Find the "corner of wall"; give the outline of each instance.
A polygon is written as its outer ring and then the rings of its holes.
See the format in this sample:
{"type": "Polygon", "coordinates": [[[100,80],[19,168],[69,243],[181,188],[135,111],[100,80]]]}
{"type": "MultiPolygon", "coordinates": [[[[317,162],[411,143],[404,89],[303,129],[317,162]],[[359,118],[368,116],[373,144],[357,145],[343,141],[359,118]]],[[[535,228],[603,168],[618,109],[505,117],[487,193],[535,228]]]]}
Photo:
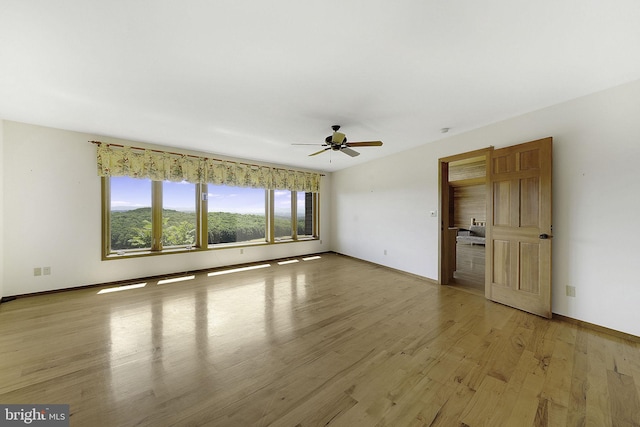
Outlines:
{"type": "Polygon", "coordinates": [[[4,219],[3,215],[4,211],[4,207],[3,203],[4,197],[4,169],[5,171],[4,162],[4,126],[4,121],[0,118],[0,165],[3,165],[0,168],[0,301],[4,294],[3,289],[4,291],[4,219]]]}

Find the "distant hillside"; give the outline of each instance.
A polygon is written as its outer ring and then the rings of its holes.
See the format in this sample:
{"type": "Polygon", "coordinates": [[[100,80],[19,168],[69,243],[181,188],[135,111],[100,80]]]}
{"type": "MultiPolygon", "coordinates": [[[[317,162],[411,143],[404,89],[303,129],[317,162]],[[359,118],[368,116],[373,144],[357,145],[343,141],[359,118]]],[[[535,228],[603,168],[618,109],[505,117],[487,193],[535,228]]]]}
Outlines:
{"type": "MultiPolygon", "coordinates": [[[[265,239],[265,215],[219,212],[209,212],[208,217],[208,244],[238,242],[265,239]]],[[[124,211],[111,211],[111,250],[119,250],[151,247],[151,208],[140,208],[124,211]]],[[[195,243],[196,229],[196,213],[164,209],[163,214],[163,246],[187,245],[195,243]]],[[[283,236],[290,235],[291,219],[284,217],[275,217],[276,235],[283,236]]],[[[300,218],[299,234],[304,233],[303,224],[304,218],[300,218]]]]}

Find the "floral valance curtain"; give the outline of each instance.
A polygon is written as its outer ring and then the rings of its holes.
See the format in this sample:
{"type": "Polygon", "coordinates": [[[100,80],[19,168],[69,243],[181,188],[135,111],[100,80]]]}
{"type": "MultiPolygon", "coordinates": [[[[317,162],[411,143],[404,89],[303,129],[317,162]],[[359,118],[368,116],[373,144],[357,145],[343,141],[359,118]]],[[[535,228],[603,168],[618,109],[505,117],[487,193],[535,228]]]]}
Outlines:
{"type": "Polygon", "coordinates": [[[137,178],[146,178],[158,181],[168,180],[177,182],[186,181],[191,183],[210,184],[271,189],[279,189],[306,192],[319,192],[321,174],[226,161],[210,158],[179,154],[147,149],[140,149],[126,146],[122,147],[98,142],[97,155],[98,175],[103,177],[118,176],[127,176],[137,178]]]}

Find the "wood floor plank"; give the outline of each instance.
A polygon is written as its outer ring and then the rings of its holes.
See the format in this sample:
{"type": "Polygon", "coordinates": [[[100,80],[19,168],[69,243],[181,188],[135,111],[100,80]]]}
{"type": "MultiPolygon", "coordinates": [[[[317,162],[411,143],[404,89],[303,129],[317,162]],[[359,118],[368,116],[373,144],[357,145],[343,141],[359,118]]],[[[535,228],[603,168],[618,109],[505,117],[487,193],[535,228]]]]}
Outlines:
{"type": "Polygon", "coordinates": [[[588,343],[587,354],[588,362],[587,381],[588,381],[585,412],[587,425],[596,425],[606,427],[612,426],[612,422],[609,402],[610,396],[608,387],[607,344],[608,338],[599,334],[593,333],[588,335],[588,343]]]}
{"type": "Polygon", "coordinates": [[[448,385],[448,387],[454,387],[454,391],[450,394],[448,399],[442,406],[429,427],[444,427],[460,425],[460,416],[469,403],[473,398],[476,392],[463,384],[454,385],[448,385]]]}
{"type": "Polygon", "coordinates": [[[97,287],[24,298],[0,305],[0,403],[67,403],[71,409],[71,425],[130,426],[180,425],[239,426],[490,426],[640,425],[640,346],[636,343],[560,321],[539,318],[450,287],[440,287],[410,275],[328,252],[314,260],[282,265],[272,262],[266,268],[209,277],[204,271],[185,281],[160,285],[151,280],[142,288],[99,295],[97,287]]]}
{"type": "Polygon", "coordinates": [[[573,353],[575,349],[575,336],[568,331],[569,327],[560,327],[558,331],[558,336],[550,359],[546,377],[545,385],[542,393],[542,397],[550,400],[565,408],[569,406],[571,383],[571,376],[573,365],[573,353]],[[572,341],[570,337],[574,337],[572,341]]]}
{"type": "Polygon", "coordinates": [[[521,425],[526,426],[534,424],[540,403],[539,399],[544,381],[544,379],[533,352],[524,349],[520,357],[508,384],[502,404],[507,408],[511,408],[509,414],[509,410],[501,411],[497,411],[493,419],[493,425],[521,425]]]}
{"type": "Polygon", "coordinates": [[[586,425],[586,401],[587,399],[589,379],[585,373],[588,373],[588,365],[587,348],[588,335],[581,327],[577,332],[575,346],[573,354],[573,374],[571,379],[570,398],[568,406],[568,418],[567,423],[571,425],[586,425]]]}
{"type": "Polygon", "coordinates": [[[471,426],[475,425],[484,426],[491,426],[491,420],[496,414],[501,406],[502,398],[508,384],[503,381],[491,376],[485,376],[476,391],[473,397],[460,416],[460,420],[466,425],[471,426]]]}
{"type": "Polygon", "coordinates": [[[627,426],[640,426],[640,402],[635,384],[632,377],[611,370],[607,371],[608,377],[609,392],[612,397],[611,404],[611,408],[612,424],[616,426],[626,427],[627,426]]]}

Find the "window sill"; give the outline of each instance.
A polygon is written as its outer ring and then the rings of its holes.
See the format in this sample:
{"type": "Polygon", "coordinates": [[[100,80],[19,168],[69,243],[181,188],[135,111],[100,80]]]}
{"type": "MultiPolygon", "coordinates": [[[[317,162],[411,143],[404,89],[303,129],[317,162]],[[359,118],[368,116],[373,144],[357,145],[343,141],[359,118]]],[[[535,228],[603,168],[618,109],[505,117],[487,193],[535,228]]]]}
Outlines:
{"type": "Polygon", "coordinates": [[[274,244],[308,242],[310,241],[319,240],[319,237],[307,236],[303,236],[295,240],[291,238],[276,239],[274,243],[270,243],[262,241],[258,242],[224,243],[215,244],[207,248],[202,248],[194,247],[188,248],[184,247],[170,248],[166,248],[160,251],[142,250],[136,250],[124,251],[121,253],[110,253],[103,257],[103,260],[130,259],[134,258],[175,254],[181,254],[193,252],[197,253],[210,251],[232,249],[252,247],[263,246],[268,246],[274,244]]]}
{"type": "Polygon", "coordinates": [[[184,247],[178,248],[166,248],[161,251],[141,250],[134,250],[115,252],[110,253],[103,257],[103,260],[107,260],[129,258],[134,258],[148,256],[153,256],[179,253],[198,252],[202,251],[202,249],[195,247],[188,248],[184,247]]]}

